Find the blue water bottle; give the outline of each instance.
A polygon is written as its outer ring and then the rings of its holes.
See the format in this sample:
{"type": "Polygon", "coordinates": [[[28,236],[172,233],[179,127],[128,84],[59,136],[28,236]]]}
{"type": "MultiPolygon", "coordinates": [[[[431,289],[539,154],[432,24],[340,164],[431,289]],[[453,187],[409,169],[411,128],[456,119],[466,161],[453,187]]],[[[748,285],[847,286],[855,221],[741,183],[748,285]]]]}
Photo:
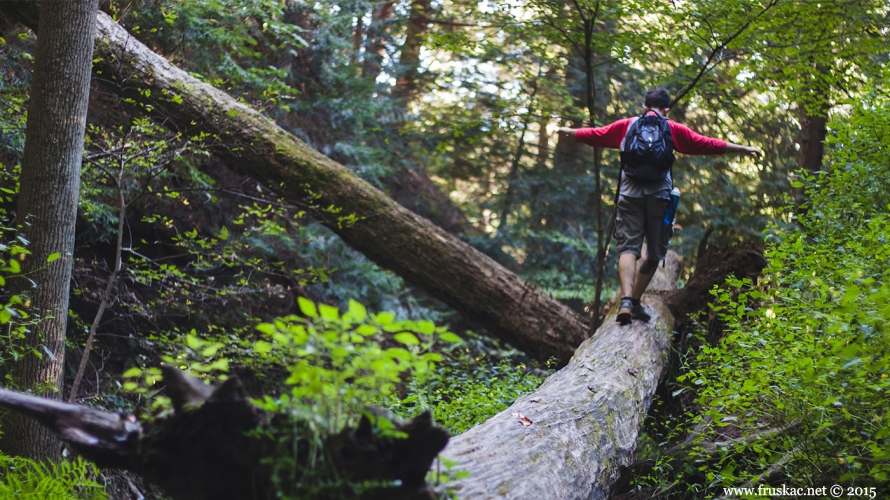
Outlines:
{"type": "Polygon", "coordinates": [[[664,224],[672,226],[675,222],[675,218],[676,210],[678,206],[680,195],[680,190],[674,186],[670,194],[670,202],[665,213],[664,220],[664,224]]]}

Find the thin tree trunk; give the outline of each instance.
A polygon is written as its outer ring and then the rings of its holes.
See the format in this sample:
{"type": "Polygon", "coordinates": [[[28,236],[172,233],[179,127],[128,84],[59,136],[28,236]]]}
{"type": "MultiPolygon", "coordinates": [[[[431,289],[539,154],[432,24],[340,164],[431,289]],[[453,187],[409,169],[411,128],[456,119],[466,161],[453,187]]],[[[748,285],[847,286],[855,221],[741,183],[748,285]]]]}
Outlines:
{"type": "Polygon", "coordinates": [[[361,49],[363,37],[364,37],[364,30],[362,14],[358,13],[356,17],[356,22],[353,37],[353,51],[350,57],[352,63],[355,64],[358,60],[358,55],[361,49]]]}
{"type": "Polygon", "coordinates": [[[409,20],[406,29],[405,41],[400,54],[399,65],[399,74],[394,91],[395,96],[403,100],[407,103],[414,99],[417,91],[417,80],[420,63],[420,53],[425,33],[427,29],[431,0],[412,0],[409,20]]]}
{"type": "Polygon", "coordinates": [[[367,39],[365,47],[365,53],[362,64],[362,76],[373,81],[379,76],[382,66],[382,60],[385,53],[385,36],[388,31],[387,23],[392,16],[394,1],[388,0],[381,3],[372,13],[372,19],[367,30],[367,39]]]}
{"type": "Polygon", "coordinates": [[[544,166],[549,156],[549,134],[547,128],[550,122],[550,118],[544,115],[539,122],[539,133],[537,147],[536,166],[544,166]]]}
{"type": "Polygon", "coordinates": [[[69,392],[68,401],[74,403],[86,368],[95,336],[105,311],[111,300],[112,293],[116,284],[117,277],[120,272],[123,241],[123,235],[126,218],[127,204],[125,200],[122,182],[125,168],[125,161],[122,157],[119,161],[119,171],[114,179],[118,197],[118,221],[113,270],[107,281],[100,304],[90,328],[79,365],[69,392]]]}
{"type": "Polygon", "coordinates": [[[524,154],[525,146],[525,136],[531,121],[531,116],[534,112],[534,100],[538,90],[538,86],[537,81],[532,81],[532,91],[529,97],[529,106],[528,115],[523,122],[518,143],[516,152],[507,179],[507,188],[505,193],[504,206],[501,215],[498,227],[499,232],[506,229],[507,218],[512,206],[515,188],[515,183],[521,167],[521,161],[524,154]]]}
{"type": "MultiPolygon", "coordinates": [[[[80,176],[95,34],[98,0],[70,0],[65,2],[47,2],[42,4],[30,99],[16,219],[21,235],[28,239],[31,253],[22,266],[23,277],[11,283],[13,293],[28,295],[32,302],[28,314],[37,321],[18,347],[25,355],[7,368],[18,387],[55,395],[62,390],[66,326],[80,176]],[[47,262],[50,255],[56,253],[61,256],[52,262],[47,262]]],[[[8,454],[38,459],[58,459],[61,444],[53,434],[30,419],[12,413],[3,420],[2,450],[8,454]]]]}
{"type": "MultiPolygon", "coordinates": [[[[594,178],[595,182],[594,197],[594,214],[597,242],[595,292],[593,304],[591,309],[590,330],[591,336],[599,328],[602,308],[602,289],[604,280],[606,251],[609,241],[605,235],[603,218],[602,183],[602,150],[594,147],[593,154],[594,178]]],[[[585,21],[584,25],[585,39],[584,54],[586,89],[586,102],[589,115],[589,126],[594,127],[596,123],[595,99],[596,91],[593,61],[594,55],[592,44],[592,39],[594,28],[598,15],[599,3],[597,3],[595,12],[588,18],[582,17],[585,21]]],[[[610,232],[608,238],[612,238],[610,232]]]]}
{"type": "MultiPolygon", "coordinates": [[[[222,92],[190,76],[134,39],[107,15],[100,13],[95,56],[101,61],[96,68],[104,79],[118,82],[115,90],[124,96],[152,105],[157,113],[163,108],[167,122],[195,132],[202,131],[218,136],[212,150],[236,170],[251,176],[291,201],[315,205],[314,216],[352,246],[383,267],[391,270],[482,325],[491,333],[540,360],[554,358],[564,364],[587,335],[587,324],[582,317],[463,242],[403,207],[338,164],[309,147],[264,116],[222,92]]],[[[0,10],[33,20],[34,13],[18,2],[0,2],[0,10]]]]}

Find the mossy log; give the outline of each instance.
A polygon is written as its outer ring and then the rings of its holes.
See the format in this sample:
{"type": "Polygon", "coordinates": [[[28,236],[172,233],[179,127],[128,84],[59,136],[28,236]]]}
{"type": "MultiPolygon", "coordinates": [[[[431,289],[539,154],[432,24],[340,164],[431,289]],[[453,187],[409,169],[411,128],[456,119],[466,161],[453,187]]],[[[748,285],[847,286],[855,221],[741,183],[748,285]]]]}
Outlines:
{"type": "MultiPolygon", "coordinates": [[[[163,123],[188,133],[207,132],[216,138],[212,150],[234,169],[253,178],[295,204],[317,206],[312,215],[377,264],[392,271],[485,327],[488,331],[543,362],[554,357],[564,364],[587,335],[587,323],[583,317],[452,235],[400,205],[343,166],[326,157],[276,125],[273,121],[222,91],[196,79],[146,47],[103,12],[98,15],[94,73],[119,95],[134,100],[164,118],[163,123]]],[[[36,29],[36,1],[0,1],[0,10],[36,29]]]]}
{"type": "Polygon", "coordinates": [[[497,498],[516,499],[604,499],[610,497],[624,468],[633,464],[637,439],[641,424],[667,366],[674,318],[664,301],[667,292],[676,288],[681,259],[670,251],[666,266],[659,269],[643,301],[652,318],[649,324],[636,320],[624,327],[615,321],[615,310],[609,315],[593,337],[582,343],[568,364],[546,380],[538,390],[517,400],[511,407],[484,423],[452,439],[442,454],[454,463],[453,470],[468,470],[469,476],[452,483],[460,500],[497,498]]]}
{"type": "Polygon", "coordinates": [[[28,415],[58,434],[80,454],[100,466],[132,471],[157,484],[175,500],[235,500],[280,498],[279,493],[307,498],[352,498],[364,500],[433,500],[433,495],[425,480],[426,473],[449,437],[448,432],[433,425],[428,412],[406,422],[396,422],[396,429],[404,433],[402,438],[388,437],[375,431],[369,419],[364,417],[356,429],[348,429],[324,439],[315,461],[309,457],[310,442],[309,433],[293,433],[301,422],[279,415],[270,415],[252,404],[238,378],[232,377],[215,389],[172,367],[163,366],[164,379],[176,412],[167,417],[141,422],[134,417],[96,410],[88,407],[0,389],[0,405],[28,415]],[[309,496],[303,491],[290,491],[298,481],[319,487],[309,496]],[[276,482],[274,464],[283,460],[296,462],[294,469],[280,469],[276,482]],[[356,495],[354,486],[375,484],[356,495]]]}

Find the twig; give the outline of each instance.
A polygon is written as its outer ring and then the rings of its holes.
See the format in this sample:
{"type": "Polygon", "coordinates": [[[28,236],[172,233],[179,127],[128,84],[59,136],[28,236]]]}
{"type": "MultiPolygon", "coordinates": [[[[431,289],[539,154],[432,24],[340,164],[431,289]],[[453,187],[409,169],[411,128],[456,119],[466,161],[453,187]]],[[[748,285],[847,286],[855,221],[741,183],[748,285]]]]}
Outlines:
{"type": "Polygon", "coordinates": [[[121,158],[119,171],[115,180],[117,185],[118,192],[119,212],[114,268],[108,280],[97,312],[91,325],[79,366],[67,400],[74,403],[84,374],[96,333],[112,292],[121,267],[122,244],[126,211],[127,205],[124,198],[122,179],[124,172],[125,163],[121,158]]]}
{"type": "Polygon", "coordinates": [[[128,487],[133,494],[136,495],[136,500],[144,500],[144,495],[140,492],[136,486],[132,481],[130,478],[127,478],[128,487]]]}
{"type": "Polygon", "coordinates": [[[744,24],[734,33],[716,47],[712,49],[711,53],[693,80],[682,89],[678,93],[671,103],[669,107],[673,107],[695,87],[704,75],[725,59],[719,59],[712,67],[711,63],[717,55],[723,50],[736,38],[749,28],[751,24],[778,3],[778,0],[773,0],[763,8],[760,12],[750,19],[744,24]]]}

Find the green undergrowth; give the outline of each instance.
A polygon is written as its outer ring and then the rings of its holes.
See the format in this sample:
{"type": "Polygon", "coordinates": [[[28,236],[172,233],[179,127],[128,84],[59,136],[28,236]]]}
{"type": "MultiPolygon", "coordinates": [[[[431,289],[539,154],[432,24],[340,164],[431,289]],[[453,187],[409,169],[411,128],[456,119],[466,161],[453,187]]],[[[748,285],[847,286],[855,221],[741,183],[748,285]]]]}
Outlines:
{"type": "MultiPolygon", "coordinates": [[[[866,101],[854,104],[846,120],[833,122],[828,142],[830,173],[806,176],[794,185],[805,188],[810,200],[799,210],[798,227],[784,230],[774,227],[767,231],[767,266],[759,283],[731,277],[724,288],[714,289],[713,312],[724,325],[724,336],[714,344],[702,339],[701,347],[692,352],[678,380],[681,391],[694,394],[672,439],[676,442],[691,428],[699,429],[698,444],[685,459],[660,457],[651,475],[638,479],[640,487],[649,484],[661,498],[712,498],[725,494],[723,487],[766,484],[808,488],[838,484],[846,494],[882,498],[890,489],[890,416],[887,403],[890,381],[890,275],[887,264],[890,253],[890,189],[885,166],[890,163],[890,97],[876,92],[866,101]],[[720,443],[714,450],[703,443],[720,443]]],[[[671,446],[667,439],[659,445],[663,451],[671,446]]]]}
{"type": "MultiPolygon", "coordinates": [[[[370,406],[383,407],[399,419],[409,419],[429,409],[436,423],[457,435],[503,410],[518,397],[535,389],[542,382],[541,371],[531,372],[528,361],[519,352],[502,348],[495,342],[468,333],[465,340],[430,321],[399,319],[391,312],[370,313],[357,301],[351,301],[345,310],[299,298],[300,315],[291,315],[257,325],[255,335],[234,345],[219,334],[189,332],[179,344],[166,344],[171,353],[163,356],[164,361],[203,378],[222,380],[234,373],[246,378],[252,392],[260,391],[253,403],[270,412],[293,417],[298,434],[276,434],[284,446],[293,439],[307,440],[317,447],[328,437],[356,424],[370,406]]],[[[276,464],[276,472],[297,486],[297,493],[310,496],[323,493],[339,495],[362,486],[322,481],[330,472],[320,457],[309,469],[288,459],[276,464]]],[[[151,401],[156,415],[170,411],[170,401],[158,389],[163,380],[159,369],[148,365],[128,368],[124,388],[151,401]]],[[[398,438],[394,421],[375,415],[374,424],[378,432],[398,438]]]]}
{"type": "Polygon", "coordinates": [[[430,410],[437,424],[447,429],[453,434],[462,433],[503,411],[519,397],[532,392],[538,388],[550,370],[535,369],[537,364],[516,350],[502,347],[499,342],[466,331],[464,342],[453,346],[443,352],[443,360],[424,384],[411,384],[397,397],[391,397],[383,405],[398,415],[406,417],[424,410],[430,410]]]}
{"type": "Polygon", "coordinates": [[[64,459],[57,463],[40,463],[19,457],[15,458],[0,454],[0,499],[13,499],[32,500],[43,499],[64,500],[69,499],[92,500],[103,500],[109,498],[102,485],[96,482],[97,472],[94,467],[79,457],[72,460],[64,459]]]}

